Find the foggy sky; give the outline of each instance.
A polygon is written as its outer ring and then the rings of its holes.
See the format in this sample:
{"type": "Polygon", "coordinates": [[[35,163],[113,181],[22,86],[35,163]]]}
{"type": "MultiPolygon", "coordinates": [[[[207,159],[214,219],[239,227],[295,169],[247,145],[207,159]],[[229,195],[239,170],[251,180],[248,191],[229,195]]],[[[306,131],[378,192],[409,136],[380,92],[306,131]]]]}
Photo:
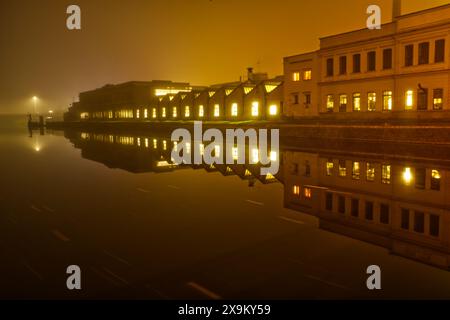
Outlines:
{"type": "MultiPolygon", "coordinates": [[[[382,8],[383,22],[389,22],[391,18],[391,0],[162,0],[0,0],[0,113],[22,113],[32,111],[31,96],[36,95],[40,98],[38,111],[66,109],[79,92],[103,86],[108,83],[118,83],[133,80],[145,80],[160,79],[188,82],[194,85],[205,85],[238,80],[240,76],[244,76],[246,67],[253,66],[257,71],[266,72],[271,76],[282,74],[282,57],[318,49],[320,37],[365,27],[367,5],[377,4],[382,8]],[[71,3],[81,6],[82,31],[70,31],[66,29],[66,9],[71,3]]],[[[403,0],[403,13],[415,11],[449,3],[449,0],[403,0]]]]}

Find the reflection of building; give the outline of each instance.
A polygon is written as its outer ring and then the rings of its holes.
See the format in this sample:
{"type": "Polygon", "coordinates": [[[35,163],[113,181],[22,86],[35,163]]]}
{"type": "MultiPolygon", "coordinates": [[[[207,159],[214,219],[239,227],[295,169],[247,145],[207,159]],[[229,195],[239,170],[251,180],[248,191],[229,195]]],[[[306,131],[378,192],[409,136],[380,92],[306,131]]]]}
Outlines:
{"type": "Polygon", "coordinates": [[[285,151],[283,155],[284,162],[285,206],[289,208],[313,215],[319,218],[321,228],[386,247],[394,253],[445,268],[450,267],[450,209],[447,196],[450,190],[450,163],[446,161],[431,161],[425,158],[414,159],[410,157],[400,158],[388,154],[366,153],[350,153],[320,150],[315,152],[285,151]]]}
{"type": "Polygon", "coordinates": [[[217,121],[226,120],[230,121],[253,120],[278,120],[282,112],[283,102],[282,77],[270,79],[263,73],[255,73],[249,68],[247,81],[243,81],[216,85],[209,87],[192,87],[187,83],[175,83],[168,81],[136,82],[130,82],[118,85],[108,85],[99,89],[81,93],[79,102],[74,103],[65,116],[66,121],[151,121],[208,120],[217,121]]]}
{"type": "Polygon", "coordinates": [[[424,117],[441,117],[443,112],[449,110],[450,38],[450,4],[435,8],[401,16],[397,5],[393,21],[382,26],[380,30],[364,29],[322,38],[320,40],[320,49],[314,52],[284,58],[284,68],[285,80],[284,87],[285,115],[290,117],[319,116],[326,118],[352,118],[365,119],[399,117],[409,118],[424,117]],[[433,114],[421,115],[412,111],[433,111],[433,114]]]}

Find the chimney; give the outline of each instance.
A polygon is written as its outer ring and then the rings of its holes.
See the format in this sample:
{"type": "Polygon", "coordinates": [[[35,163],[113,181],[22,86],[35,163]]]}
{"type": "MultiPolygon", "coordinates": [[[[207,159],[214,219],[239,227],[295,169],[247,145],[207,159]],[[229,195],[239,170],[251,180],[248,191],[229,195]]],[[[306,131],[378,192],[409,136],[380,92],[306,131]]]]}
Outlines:
{"type": "Polygon", "coordinates": [[[395,20],[400,16],[401,16],[401,0],[393,0],[393,4],[392,19],[395,20]]]}
{"type": "Polygon", "coordinates": [[[248,81],[253,81],[253,69],[252,67],[248,67],[247,69],[248,73],[247,72],[248,81]]]}

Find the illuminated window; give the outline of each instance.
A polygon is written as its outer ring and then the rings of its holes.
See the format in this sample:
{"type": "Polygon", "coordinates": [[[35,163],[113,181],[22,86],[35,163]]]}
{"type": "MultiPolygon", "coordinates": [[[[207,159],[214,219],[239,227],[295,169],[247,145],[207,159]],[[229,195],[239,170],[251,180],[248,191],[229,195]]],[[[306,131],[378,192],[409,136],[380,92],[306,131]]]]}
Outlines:
{"type": "Polygon", "coordinates": [[[108,113],[108,118],[111,119],[113,118],[113,113],[114,112],[110,111],[108,113]]]}
{"type": "Polygon", "coordinates": [[[203,105],[199,105],[199,117],[204,117],[204,107],[203,105]]]}
{"type": "Polygon", "coordinates": [[[311,188],[305,187],[304,190],[303,194],[306,199],[311,199],[312,197],[312,192],[311,188]]]}
{"type": "Polygon", "coordinates": [[[233,103],[231,107],[231,115],[234,117],[238,115],[238,105],[237,103],[233,103]]]}
{"type": "Polygon", "coordinates": [[[190,107],[189,106],[185,106],[185,116],[186,118],[190,117],[190,107]]]}
{"type": "Polygon", "coordinates": [[[342,177],[346,177],[347,175],[346,161],[344,160],[339,160],[339,176],[342,177]]]}
{"type": "Polygon", "coordinates": [[[441,187],[440,188],[441,175],[439,171],[437,170],[432,170],[431,175],[431,190],[433,190],[440,191],[441,187]]]}
{"type": "Polygon", "coordinates": [[[153,139],[153,148],[156,149],[157,149],[157,139],[153,139]]]}
{"type": "Polygon", "coordinates": [[[270,105],[269,110],[269,115],[273,116],[277,115],[278,111],[277,105],[270,105]]]}
{"type": "Polygon", "coordinates": [[[360,169],[361,165],[360,167],[360,162],[353,162],[352,171],[352,175],[353,179],[358,180],[360,179],[360,171],[361,171],[360,169]]]}
{"type": "Polygon", "coordinates": [[[257,117],[259,114],[259,102],[253,102],[252,105],[252,110],[251,112],[253,117],[257,117]]]}
{"type": "Polygon", "coordinates": [[[173,111],[172,114],[173,118],[176,118],[178,115],[177,111],[177,107],[173,107],[173,111]]]}
{"type": "Polygon", "coordinates": [[[407,167],[406,167],[403,172],[402,176],[403,180],[406,185],[410,185],[413,178],[411,168],[407,167]]]}
{"type": "Polygon", "coordinates": [[[391,182],[391,166],[389,165],[382,165],[382,183],[385,184],[390,184],[391,182]]]}
{"type": "Polygon", "coordinates": [[[366,163],[366,180],[369,181],[375,181],[375,167],[374,165],[370,163],[366,163]]]}
{"type": "Polygon", "coordinates": [[[149,142],[148,138],[145,138],[144,142],[145,140],[145,148],[148,148],[149,146],[149,142]]]}
{"type": "Polygon", "coordinates": [[[334,164],[332,160],[328,160],[330,161],[327,161],[326,166],[326,175],[328,176],[332,176],[333,174],[334,164]]]}
{"type": "Polygon", "coordinates": [[[140,147],[141,145],[141,139],[139,136],[137,139],[137,146],[140,147]]]}
{"type": "Polygon", "coordinates": [[[250,93],[254,88],[255,87],[246,86],[248,87],[244,87],[244,91],[246,95],[250,93]]]}
{"type": "Polygon", "coordinates": [[[147,119],[148,117],[148,109],[144,109],[144,118],[147,119]]]}
{"type": "Polygon", "coordinates": [[[383,94],[383,110],[386,111],[391,111],[393,106],[393,92],[391,91],[384,91],[383,94]]]}
{"type": "Polygon", "coordinates": [[[162,109],[162,117],[165,118],[166,116],[166,109],[164,106],[162,109]]]}
{"type": "Polygon", "coordinates": [[[221,156],[221,149],[219,145],[215,145],[215,149],[214,150],[216,159],[217,158],[221,156]]]}
{"type": "Polygon", "coordinates": [[[253,149],[252,152],[252,163],[255,164],[259,162],[259,150],[257,149],[253,149]]]}
{"type": "Polygon", "coordinates": [[[167,149],[167,141],[165,140],[163,140],[163,150],[166,151],[167,149]]]}
{"type": "Polygon", "coordinates": [[[376,93],[372,92],[368,93],[368,111],[376,111],[376,93]]]}
{"type": "Polygon", "coordinates": [[[273,91],[277,88],[278,88],[278,85],[268,84],[266,84],[265,87],[265,89],[267,93],[271,93],[273,91]]]}
{"type": "Polygon", "coordinates": [[[233,160],[237,161],[238,159],[238,148],[236,147],[234,147],[233,146],[232,151],[233,160]]]}
{"type": "Polygon", "coordinates": [[[293,81],[296,82],[300,81],[300,72],[294,72],[293,75],[293,81]]]}
{"type": "Polygon", "coordinates": [[[303,80],[307,81],[312,79],[312,70],[310,69],[306,70],[305,70],[303,74],[303,80]]]}
{"type": "Polygon", "coordinates": [[[301,195],[300,194],[300,187],[296,185],[294,186],[293,187],[293,194],[297,196],[301,195]]]}
{"type": "Polygon", "coordinates": [[[89,113],[85,112],[84,112],[80,114],[80,118],[83,119],[88,119],[89,117],[89,113]]]}
{"type": "Polygon", "coordinates": [[[136,118],[139,119],[140,117],[140,109],[137,109],[136,112],[136,118]]]}
{"type": "Polygon", "coordinates": [[[339,108],[339,112],[346,112],[347,108],[348,98],[347,100],[347,95],[343,94],[341,96],[340,94],[339,101],[340,103],[339,108]]]}
{"type": "Polygon", "coordinates": [[[219,117],[220,115],[220,106],[219,104],[215,104],[214,107],[214,117],[219,117]]]}
{"type": "Polygon", "coordinates": [[[412,90],[408,90],[406,93],[405,100],[405,109],[408,110],[412,110],[413,106],[414,98],[414,92],[412,90]]]}
{"type": "Polygon", "coordinates": [[[360,111],[361,109],[361,94],[359,93],[354,93],[353,96],[353,110],[356,111],[360,111]]]}
{"type": "Polygon", "coordinates": [[[333,112],[334,108],[334,96],[332,95],[327,95],[327,111],[332,112],[333,112]]]}
{"type": "Polygon", "coordinates": [[[433,92],[433,109],[436,110],[442,110],[443,108],[443,98],[444,94],[443,89],[434,89],[433,92]]]}

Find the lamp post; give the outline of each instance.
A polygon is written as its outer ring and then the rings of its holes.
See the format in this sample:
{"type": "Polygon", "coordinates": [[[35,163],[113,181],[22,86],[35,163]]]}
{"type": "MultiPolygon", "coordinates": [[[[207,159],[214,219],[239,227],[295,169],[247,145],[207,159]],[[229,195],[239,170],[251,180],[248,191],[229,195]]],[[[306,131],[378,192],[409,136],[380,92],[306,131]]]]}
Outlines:
{"type": "Polygon", "coordinates": [[[37,114],[37,102],[38,98],[36,96],[32,96],[34,97],[32,98],[34,103],[34,113],[37,114]]]}

